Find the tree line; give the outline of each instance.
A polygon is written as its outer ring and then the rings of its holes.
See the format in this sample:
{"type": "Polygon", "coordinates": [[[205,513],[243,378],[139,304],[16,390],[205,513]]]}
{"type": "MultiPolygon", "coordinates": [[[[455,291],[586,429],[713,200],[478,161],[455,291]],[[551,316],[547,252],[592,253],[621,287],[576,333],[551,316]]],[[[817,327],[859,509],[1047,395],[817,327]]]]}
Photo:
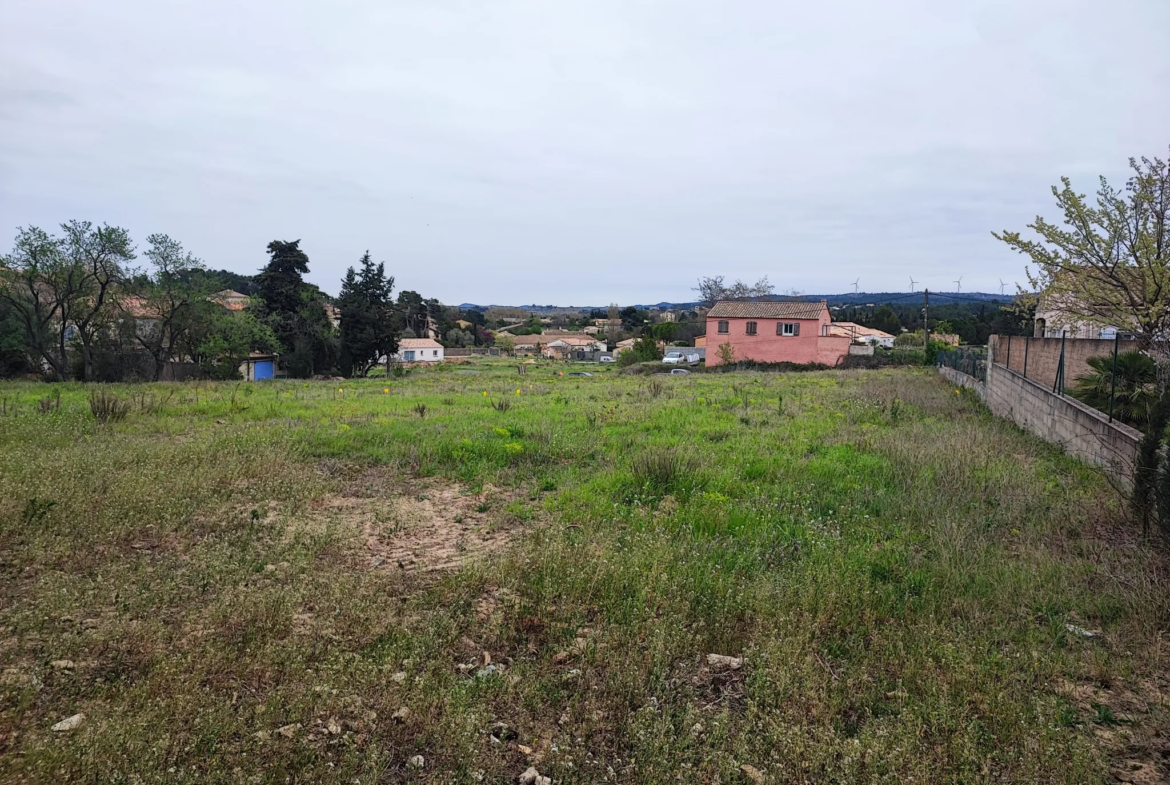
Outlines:
{"type": "Polygon", "coordinates": [[[399,339],[437,334],[447,346],[482,345],[493,341],[480,312],[448,308],[411,290],[394,295],[394,278],[366,252],[345,274],[337,299],[305,280],[310,260],[298,241],[274,241],[267,246],[268,261],[254,277],[210,268],[167,234],[151,234],[140,256],[126,229],[71,220],[56,235],[37,227],[19,228],[11,251],[0,258],[0,375],[38,374],[54,380],[110,381],[166,379],[168,366],[180,361],[208,378],[239,378],[239,365],[253,353],[279,353],[281,368],[291,376],[305,378],[321,374],[366,375],[381,361],[397,352],[399,339]],[[230,302],[221,295],[226,289],[246,296],[245,303],[230,302]]]}

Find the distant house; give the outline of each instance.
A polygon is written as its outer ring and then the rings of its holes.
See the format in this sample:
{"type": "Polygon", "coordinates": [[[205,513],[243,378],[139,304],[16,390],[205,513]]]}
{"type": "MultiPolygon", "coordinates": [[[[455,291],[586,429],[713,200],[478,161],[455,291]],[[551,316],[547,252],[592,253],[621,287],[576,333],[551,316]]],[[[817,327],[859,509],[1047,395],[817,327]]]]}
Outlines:
{"type": "Polygon", "coordinates": [[[325,302],[324,307],[325,313],[331,324],[336,329],[340,329],[341,317],[340,310],[333,303],[325,302]]]}
{"type": "Polygon", "coordinates": [[[873,328],[869,328],[853,322],[833,322],[830,326],[830,335],[848,337],[852,341],[874,345],[889,349],[894,347],[895,336],[886,332],[873,328]]]}
{"type": "Polygon", "coordinates": [[[435,340],[428,338],[404,338],[399,341],[399,349],[393,358],[399,363],[419,362],[442,362],[444,358],[444,348],[435,340]]]}
{"type": "Polygon", "coordinates": [[[723,364],[723,346],[728,346],[735,360],[754,360],[760,362],[822,363],[834,367],[847,355],[851,338],[831,334],[831,319],[826,301],[817,302],[797,301],[763,302],[719,301],[707,314],[707,335],[709,352],[707,358],[708,367],[723,364]]]}
{"type": "Polygon", "coordinates": [[[1065,293],[1053,294],[1045,293],[1039,298],[1034,317],[1034,337],[1041,338],[1047,337],[1058,338],[1063,335],[1068,338],[1113,340],[1119,330],[1116,325],[1099,323],[1086,320],[1072,314],[1091,310],[1078,303],[1074,303],[1072,295],[1065,293]]]}
{"type": "Polygon", "coordinates": [[[567,359],[575,352],[601,352],[606,350],[606,343],[587,336],[562,336],[553,338],[543,345],[543,352],[544,356],[557,359],[567,359]]]}
{"type": "Polygon", "coordinates": [[[623,340],[616,343],[615,348],[613,352],[613,356],[615,359],[624,351],[632,348],[637,339],[635,338],[629,338],[624,340],[623,340]]]}
{"type": "Polygon", "coordinates": [[[217,292],[209,297],[210,301],[214,302],[231,311],[242,311],[247,307],[250,301],[250,297],[234,290],[228,290],[217,292]]]}

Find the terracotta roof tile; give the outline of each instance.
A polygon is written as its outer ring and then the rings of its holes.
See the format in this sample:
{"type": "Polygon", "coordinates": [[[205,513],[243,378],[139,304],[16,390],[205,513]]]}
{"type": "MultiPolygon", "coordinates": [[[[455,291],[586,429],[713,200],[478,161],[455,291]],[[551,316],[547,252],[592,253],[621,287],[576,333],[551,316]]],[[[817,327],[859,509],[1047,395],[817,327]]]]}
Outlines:
{"type": "Polygon", "coordinates": [[[741,318],[814,320],[821,318],[827,304],[824,300],[816,302],[798,301],[768,301],[762,302],[740,301],[718,301],[707,314],[707,318],[741,318]]]}

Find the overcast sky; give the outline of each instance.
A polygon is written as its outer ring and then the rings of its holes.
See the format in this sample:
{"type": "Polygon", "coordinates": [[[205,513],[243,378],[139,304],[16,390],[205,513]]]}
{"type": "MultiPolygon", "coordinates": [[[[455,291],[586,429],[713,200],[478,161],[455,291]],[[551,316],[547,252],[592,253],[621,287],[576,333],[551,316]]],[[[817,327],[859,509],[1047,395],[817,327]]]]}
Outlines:
{"type": "Polygon", "coordinates": [[[448,302],[594,304],[687,300],[698,275],[769,279],[781,290],[827,293],[852,289],[908,291],[910,277],[933,289],[998,291],[1000,280],[1023,283],[1023,260],[990,237],[990,230],[1024,227],[1038,212],[1056,218],[1048,188],[1064,174],[1090,192],[1099,173],[1123,181],[1129,156],[1166,156],[1170,137],[1170,4],[1167,0],[803,0],[661,0],[198,0],[5,0],[0,29],[0,230],[6,251],[18,225],[51,227],[73,217],[125,226],[141,244],[150,232],[168,232],[212,266],[251,273],[264,264],[269,240],[299,238],[311,261],[310,279],[335,294],[341,274],[368,248],[405,287],[448,302]]]}

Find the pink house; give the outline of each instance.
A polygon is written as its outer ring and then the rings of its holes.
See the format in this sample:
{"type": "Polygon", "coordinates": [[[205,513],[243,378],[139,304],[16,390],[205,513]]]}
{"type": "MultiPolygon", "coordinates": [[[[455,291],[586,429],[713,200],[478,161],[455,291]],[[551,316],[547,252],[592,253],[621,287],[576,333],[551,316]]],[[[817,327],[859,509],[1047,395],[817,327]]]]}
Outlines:
{"type": "Polygon", "coordinates": [[[850,338],[831,334],[831,320],[826,301],[816,302],[792,301],[772,302],[720,301],[707,313],[707,366],[722,365],[722,345],[730,345],[734,360],[752,360],[763,362],[821,363],[835,367],[848,352],[850,338]]]}

